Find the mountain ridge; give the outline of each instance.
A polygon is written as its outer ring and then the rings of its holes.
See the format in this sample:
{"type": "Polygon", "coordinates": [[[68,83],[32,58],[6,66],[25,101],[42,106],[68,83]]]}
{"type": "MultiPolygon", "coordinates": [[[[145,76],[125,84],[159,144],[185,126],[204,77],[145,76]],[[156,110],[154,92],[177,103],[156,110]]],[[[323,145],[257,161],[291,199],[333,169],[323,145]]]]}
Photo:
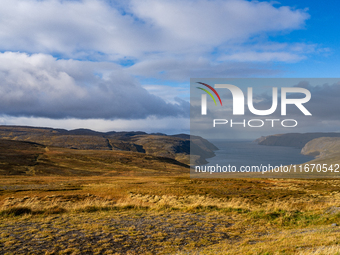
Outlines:
{"type": "MultiPolygon", "coordinates": [[[[83,128],[71,130],[42,127],[20,126],[3,126],[0,126],[0,139],[34,142],[42,145],[59,147],[71,149],[88,150],[106,150],[129,151],[144,153],[156,156],[171,158],[185,164],[190,164],[190,135],[184,134],[168,135],[160,133],[155,133],[149,134],[142,131],[118,131],[101,132],[83,128]]],[[[195,155],[199,155],[195,163],[202,164],[207,163],[206,159],[215,156],[214,151],[218,149],[208,141],[200,137],[192,136],[192,145],[195,155]]]]}

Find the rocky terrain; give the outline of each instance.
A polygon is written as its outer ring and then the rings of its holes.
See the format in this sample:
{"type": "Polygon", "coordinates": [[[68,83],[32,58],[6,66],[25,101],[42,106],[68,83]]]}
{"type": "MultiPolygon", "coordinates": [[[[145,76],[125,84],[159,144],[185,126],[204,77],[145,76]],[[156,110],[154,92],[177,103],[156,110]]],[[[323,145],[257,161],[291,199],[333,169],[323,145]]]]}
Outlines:
{"type": "MultiPolygon", "coordinates": [[[[18,127],[1,131],[5,139],[0,139],[0,254],[188,254],[335,254],[339,253],[340,223],[340,180],[336,178],[331,179],[275,178],[190,178],[188,165],[171,158],[197,150],[209,154],[215,147],[200,137],[192,137],[193,144],[188,148],[188,135],[167,136],[162,134],[146,134],[141,132],[101,133],[88,130],[67,131],[63,130],[31,128],[18,127]],[[59,141],[61,146],[56,148],[51,141],[59,141]],[[108,138],[109,143],[94,143],[108,138]]],[[[322,155],[324,149],[337,153],[336,138],[319,138],[306,144],[306,153],[317,151],[322,155]]],[[[315,159],[339,163],[338,156],[315,159]]]]}

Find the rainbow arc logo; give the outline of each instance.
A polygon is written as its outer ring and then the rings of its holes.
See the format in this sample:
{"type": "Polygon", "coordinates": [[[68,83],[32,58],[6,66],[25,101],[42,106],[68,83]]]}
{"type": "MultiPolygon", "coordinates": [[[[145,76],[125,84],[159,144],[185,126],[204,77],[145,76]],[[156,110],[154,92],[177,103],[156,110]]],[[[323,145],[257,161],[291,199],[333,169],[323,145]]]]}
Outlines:
{"type": "MultiPolygon", "coordinates": [[[[220,97],[216,90],[214,88],[207,84],[200,82],[196,82],[198,83],[205,86],[211,90],[217,97],[218,98],[221,105],[222,107],[222,102],[220,97]]],[[[213,95],[209,90],[199,87],[197,87],[197,88],[206,92],[213,100],[215,104],[216,106],[217,104],[217,103],[213,95]]]]}

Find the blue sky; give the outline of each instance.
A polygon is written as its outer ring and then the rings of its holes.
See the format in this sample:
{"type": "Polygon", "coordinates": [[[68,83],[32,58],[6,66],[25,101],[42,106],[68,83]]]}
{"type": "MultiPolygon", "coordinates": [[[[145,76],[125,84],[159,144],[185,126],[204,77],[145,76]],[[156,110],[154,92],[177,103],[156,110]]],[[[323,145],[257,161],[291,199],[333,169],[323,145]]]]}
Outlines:
{"type": "Polygon", "coordinates": [[[1,0],[0,20],[0,124],[42,126],[71,129],[78,128],[88,128],[100,131],[119,130],[138,130],[171,133],[189,132],[189,78],[258,77],[339,77],[338,66],[340,62],[338,9],[340,4],[336,1],[282,1],[278,2],[235,0],[131,0],[124,1],[86,0],[81,1],[53,0],[1,0]]]}
{"type": "Polygon", "coordinates": [[[292,64],[286,65],[284,70],[288,71],[282,76],[287,77],[339,77],[338,67],[340,59],[340,47],[339,49],[340,39],[338,35],[340,32],[340,22],[337,11],[339,10],[340,4],[338,1],[327,1],[323,2],[317,1],[307,1],[303,0],[295,1],[285,0],[287,1],[280,1],[281,4],[290,6],[294,8],[303,9],[307,8],[310,18],[306,20],[304,29],[293,31],[285,35],[275,38],[279,41],[284,42],[301,42],[311,44],[317,44],[321,51],[310,55],[305,60],[292,64]]]}

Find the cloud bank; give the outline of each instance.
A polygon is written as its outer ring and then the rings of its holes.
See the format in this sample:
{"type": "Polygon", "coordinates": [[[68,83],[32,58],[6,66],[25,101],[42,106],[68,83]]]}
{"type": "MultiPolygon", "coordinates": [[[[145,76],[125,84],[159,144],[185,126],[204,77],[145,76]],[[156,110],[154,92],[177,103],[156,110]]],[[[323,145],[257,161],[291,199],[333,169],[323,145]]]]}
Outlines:
{"type": "MultiPolygon", "coordinates": [[[[189,83],[189,77],[250,77],[275,75],[281,72],[271,66],[270,62],[297,62],[318,51],[320,47],[316,44],[275,42],[271,39],[277,35],[286,34],[298,29],[304,29],[306,22],[310,17],[306,10],[296,9],[267,2],[239,0],[130,0],[124,1],[106,0],[14,0],[10,1],[0,0],[0,105],[0,115],[29,118],[58,119],[75,119],[129,120],[143,120],[149,125],[162,118],[188,120],[189,114],[189,102],[176,97],[176,88],[172,91],[166,83],[170,81],[189,83]]],[[[173,120],[166,123],[175,125],[173,120]]]]}
{"type": "Polygon", "coordinates": [[[189,117],[189,103],[178,98],[177,103],[166,103],[163,99],[149,93],[134,79],[127,75],[119,65],[110,63],[99,63],[86,61],[64,60],[58,60],[48,55],[42,54],[34,54],[30,56],[26,54],[6,52],[0,54],[0,114],[15,116],[29,116],[55,118],[94,118],[115,119],[120,118],[133,119],[145,118],[149,116],[164,117],[168,116],[189,117]]]}
{"type": "Polygon", "coordinates": [[[268,2],[253,2],[242,0],[213,1],[203,0],[194,1],[190,0],[146,0],[142,1],[136,0],[126,1],[124,5],[119,1],[108,2],[99,0],[70,1],[52,0],[37,1],[33,0],[15,0],[9,1],[1,0],[0,21],[0,47],[2,51],[22,51],[32,53],[57,53],[65,57],[76,58],[91,56],[100,58],[100,52],[113,59],[128,57],[135,58],[162,53],[166,54],[186,55],[209,52],[214,47],[218,47],[227,44],[239,44],[249,40],[249,38],[263,34],[286,31],[303,28],[306,20],[310,17],[305,10],[296,10],[283,6],[277,8],[268,2]]]}

